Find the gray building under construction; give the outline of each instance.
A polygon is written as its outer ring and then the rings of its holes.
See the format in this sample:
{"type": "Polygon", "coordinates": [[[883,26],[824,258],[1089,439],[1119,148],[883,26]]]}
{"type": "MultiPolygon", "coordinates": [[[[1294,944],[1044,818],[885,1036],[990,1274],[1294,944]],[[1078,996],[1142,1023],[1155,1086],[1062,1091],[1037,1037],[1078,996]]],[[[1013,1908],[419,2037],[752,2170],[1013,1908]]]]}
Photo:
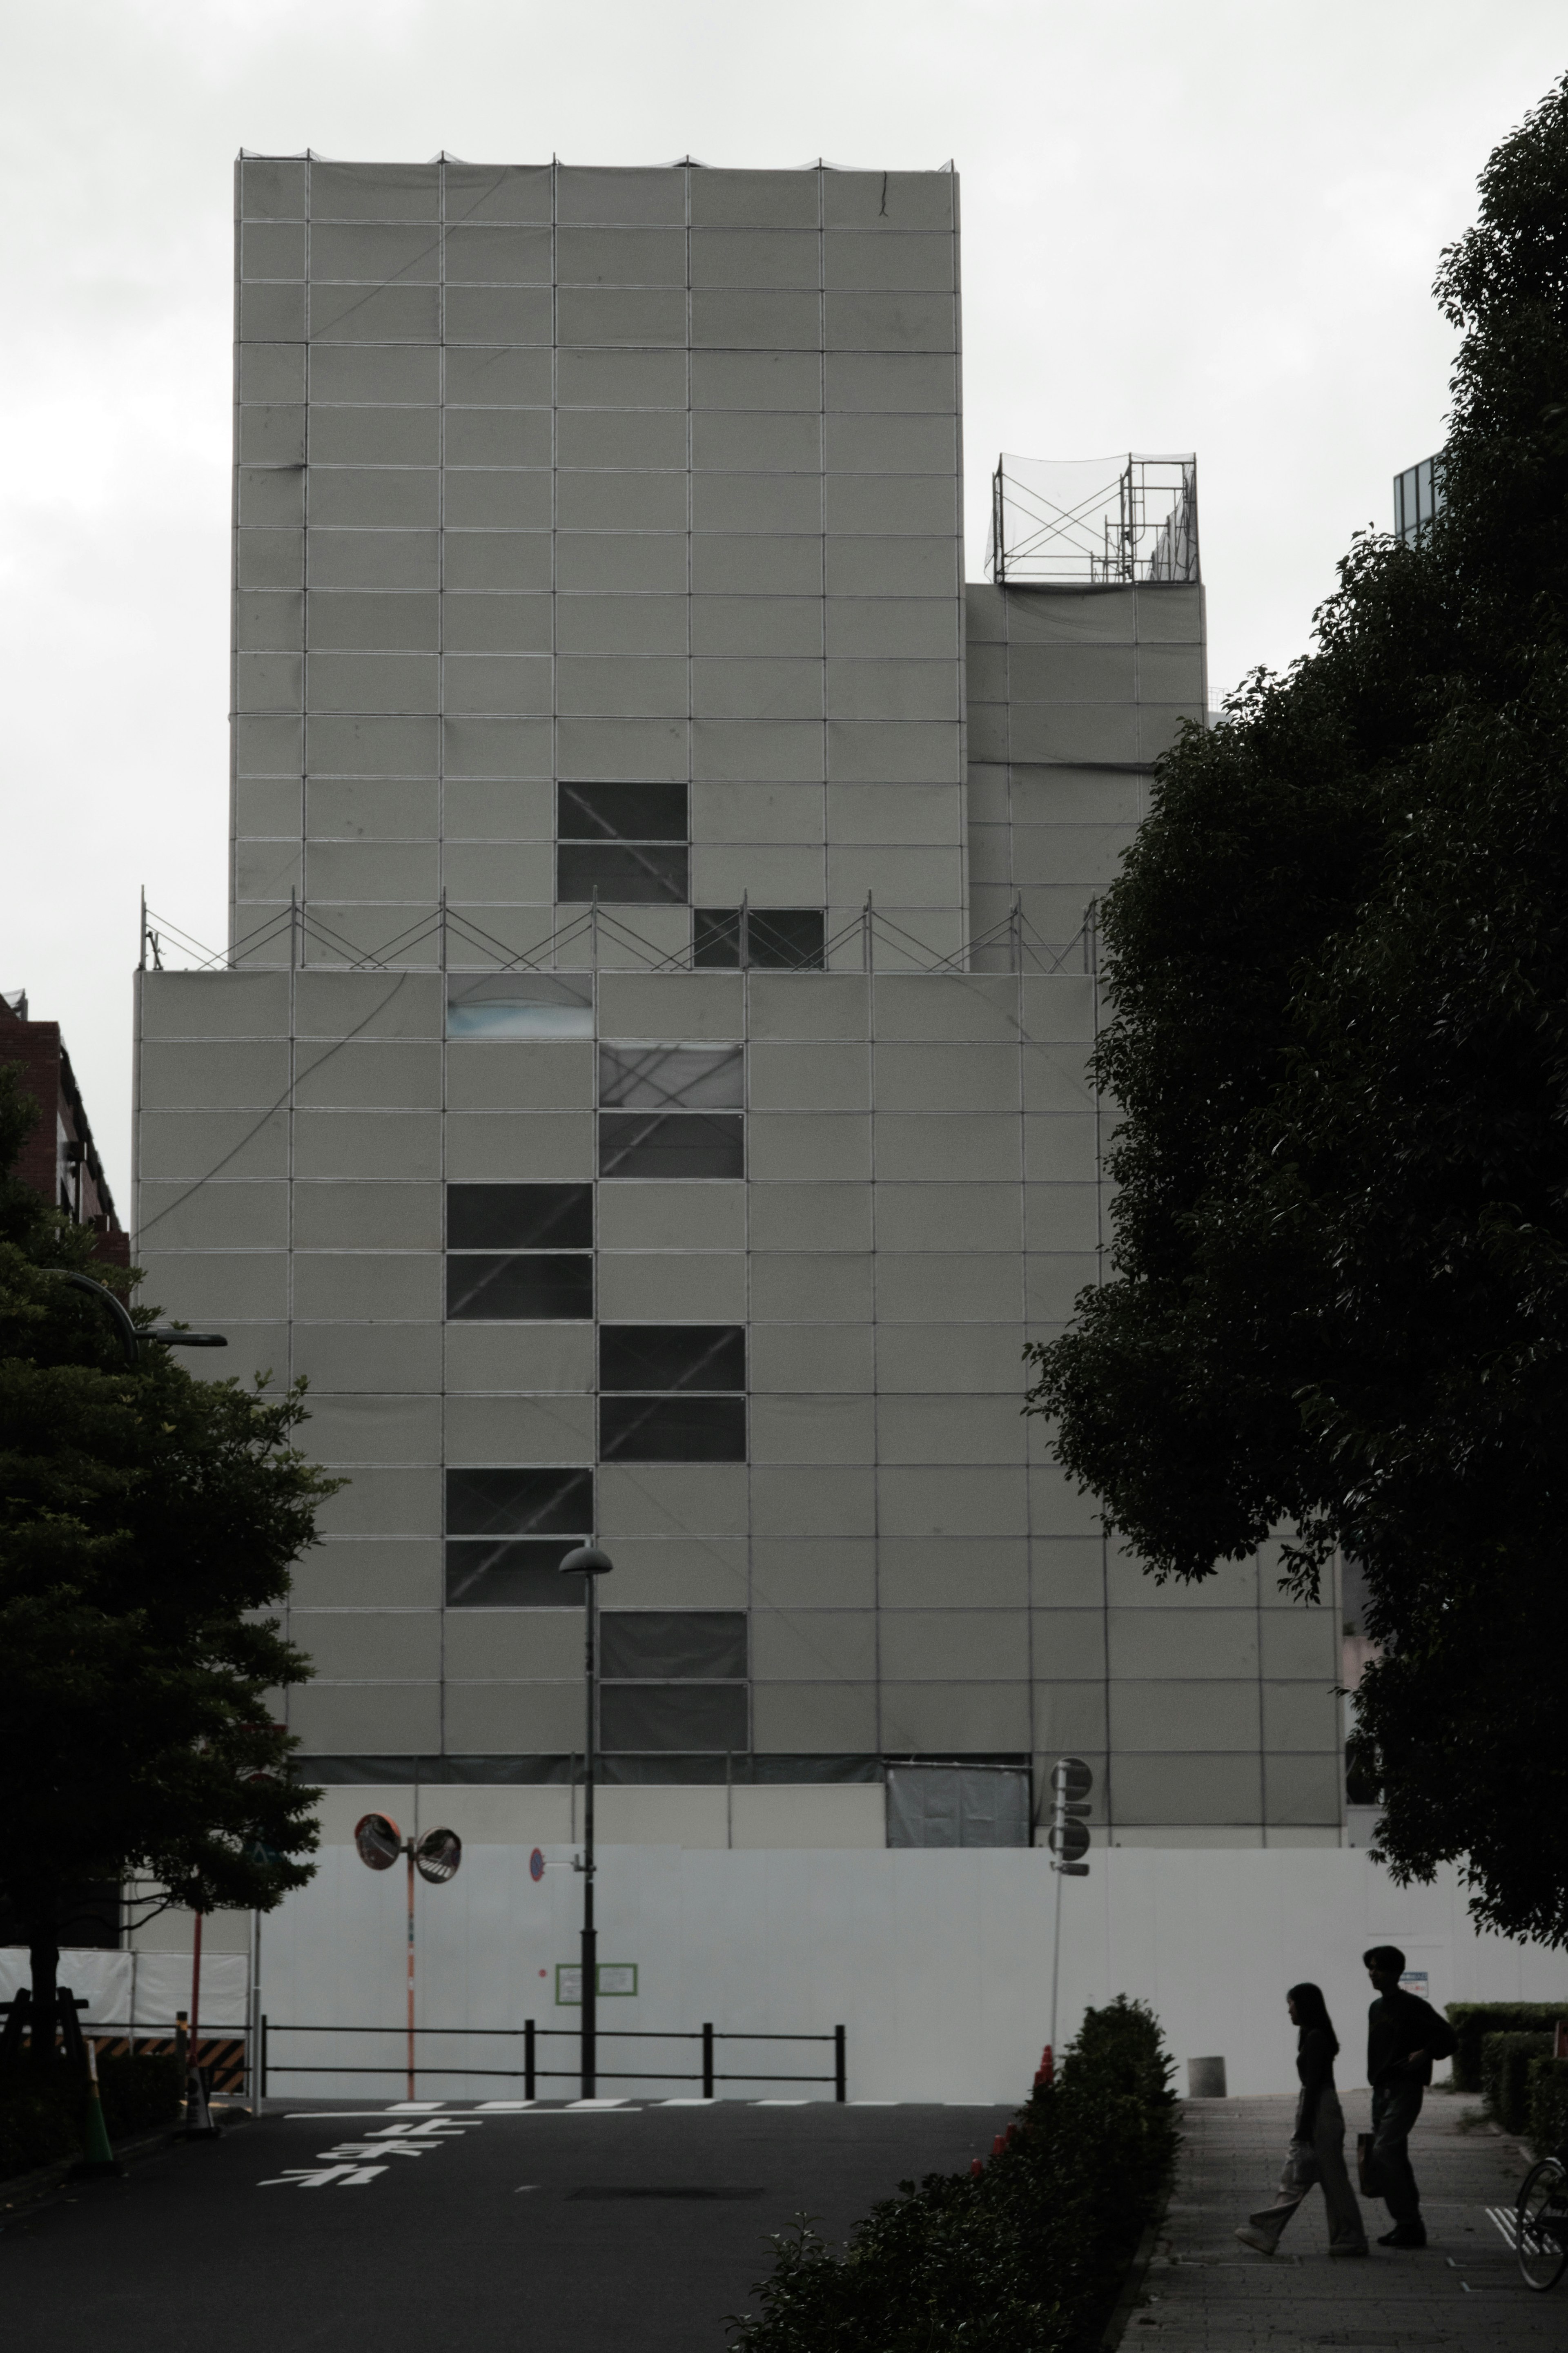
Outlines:
{"type": "Polygon", "coordinates": [[[414,1784],[467,1785],[493,1839],[533,1839],[567,1796],[582,1751],[581,1604],[556,1563],[589,1535],[606,1546],[600,1721],[605,1839],[767,1846],[1029,1841],[1044,1760],[1077,1749],[1096,1767],[1095,1838],[1130,1845],[1340,1844],[1337,1611],[1286,1604],[1267,1562],[1227,1568],[1197,1592],[1156,1589],[1114,1549],[1021,1409],[1024,1342],[1058,1330],[1102,1265],[1107,1116],[1085,1070],[1101,1006],[1089,911],[1139,820],[1153,762],[1206,701],[1194,468],[1189,459],[997,468],[988,581],[964,582],[958,182],[952,174],[384,166],[245,156],[237,172],[232,937],[219,967],[142,974],[138,1033],[137,1257],[164,1310],[226,1331],[225,1370],[310,1377],[309,1449],[344,1477],[288,1614],[318,1673],[289,1704],[307,1768],[356,1812],[414,1784]]]}

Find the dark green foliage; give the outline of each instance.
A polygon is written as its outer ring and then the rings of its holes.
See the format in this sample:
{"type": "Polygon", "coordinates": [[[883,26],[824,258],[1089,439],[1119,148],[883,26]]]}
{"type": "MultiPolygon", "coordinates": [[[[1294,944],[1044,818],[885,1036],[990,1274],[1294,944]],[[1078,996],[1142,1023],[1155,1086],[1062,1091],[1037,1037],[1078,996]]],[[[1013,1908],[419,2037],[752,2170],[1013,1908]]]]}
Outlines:
{"type": "Polygon", "coordinates": [[[1540,2157],[1568,2147],[1568,2061],[1546,2056],[1532,2060],[1528,2070],[1528,2111],[1526,2132],[1531,2149],[1540,2157]]]}
{"type": "Polygon", "coordinates": [[[1481,2055],[1483,2039],[1489,2035],[1513,2032],[1552,2033],[1559,2019],[1568,2018],[1568,1991],[1559,2003],[1454,2002],[1445,2005],[1445,2013],[1457,2036],[1457,2046],[1452,2063],[1452,2082],[1455,2090],[1476,2094],[1482,2091],[1481,2055]]]}
{"type": "Polygon", "coordinates": [[[1533,2063],[1552,2055],[1552,2036],[1540,2032],[1489,2032],[1483,2037],[1481,2050],[1482,2091],[1488,2113],[1509,2132],[1522,2133],[1528,2124],[1530,2095],[1529,2073],[1533,2063]]]}
{"type": "Polygon", "coordinates": [[[0,2078],[0,2181],[31,2172],[61,2159],[79,2158],[83,2147],[81,2118],[67,2090],[74,2094],[74,2081],[68,2085],[64,2069],[43,2073],[28,2067],[0,2078]]]}
{"type": "Polygon", "coordinates": [[[932,2174],[876,2207],[837,2255],[804,2220],[794,2236],[775,2238],[775,2272],[757,2288],[762,2315],[737,2320],[734,2353],[1071,2353],[1096,2343],[1173,2162],[1176,2143],[1167,2059],[1157,2022],[1147,2009],[1122,1999],[1089,2013],[1051,2089],[1036,2089],[980,2176],[932,2174]]]}
{"type": "Polygon", "coordinates": [[[108,1308],[58,1279],[68,1268],[129,1289],[132,1280],[91,1262],[92,1234],[72,1225],[8,1173],[33,1113],[17,1092],[15,1066],[0,1064],[0,1780],[13,1832],[0,1850],[0,1891],[22,1920],[33,1955],[33,1993],[39,2014],[51,2018],[58,1924],[83,1885],[136,1873],[203,1910],[271,1905],[310,1876],[314,1793],[287,1779],[290,1738],[272,1722],[272,1694],[310,1672],[266,1612],[288,1593],[289,1564],[312,1539],[315,1507],[333,1488],[291,1444],[305,1409],[298,1390],[276,1398],[190,1375],[165,1346],[144,1347],[137,1367],[126,1365],[108,1308]]]}
{"type": "Polygon", "coordinates": [[[1055,1419],[1058,1455],[1156,1577],[1199,1580],[1289,1527],[1283,1581],[1310,1595],[1337,1546],[1363,1564],[1376,1658],[1361,1683],[1355,1772],[1384,1810],[1378,1848],[1401,1881],[1459,1861],[1487,1927],[1557,1941],[1568,1936],[1568,1745],[1562,1740],[1561,1661],[1568,1648],[1568,1518],[1563,1494],[1568,1366],[1568,80],[1489,159],[1477,227],[1445,255],[1436,293],[1463,336],[1446,459],[1447,511],[1419,547],[1361,538],[1317,619],[1317,649],[1284,678],[1253,677],[1217,731],[1189,730],[1162,768],[1152,811],[1102,908],[1112,1018],[1097,1048],[1098,1082],[1123,1109],[1109,1166],[1118,1187],[1110,1281],[1079,1298],[1076,1326],[1036,1355],[1032,1409],[1055,1419]]]}
{"type": "MultiPolygon", "coordinates": [[[[89,2093],[80,2071],[60,2064],[41,2073],[29,2066],[0,2075],[0,2179],[10,2179],[82,2154],[89,2093]]],[[[181,2067],[173,2055],[129,2054],[100,2059],[99,2072],[105,2126],[113,2142],[175,2123],[184,2096],[181,2067]]]]}
{"type": "Polygon", "coordinates": [[[122,2055],[100,2057],[97,2065],[106,2127],[113,2139],[175,2122],[185,2096],[184,2072],[174,2053],[130,2052],[122,2055]]]}

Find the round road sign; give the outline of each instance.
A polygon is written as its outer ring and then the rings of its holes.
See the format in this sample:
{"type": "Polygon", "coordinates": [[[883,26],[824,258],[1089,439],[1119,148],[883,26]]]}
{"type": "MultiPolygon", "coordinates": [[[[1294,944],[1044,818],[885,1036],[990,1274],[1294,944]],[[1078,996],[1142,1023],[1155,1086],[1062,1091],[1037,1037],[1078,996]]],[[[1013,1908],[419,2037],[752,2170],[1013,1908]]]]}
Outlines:
{"type": "Polygon", "coordinates": [[[536,1883],[542,1880],[545,1868],[545,1862],[542,1850],[537,1847],[531,1852],[529,1866],[531,1879],[536,1883]]]}

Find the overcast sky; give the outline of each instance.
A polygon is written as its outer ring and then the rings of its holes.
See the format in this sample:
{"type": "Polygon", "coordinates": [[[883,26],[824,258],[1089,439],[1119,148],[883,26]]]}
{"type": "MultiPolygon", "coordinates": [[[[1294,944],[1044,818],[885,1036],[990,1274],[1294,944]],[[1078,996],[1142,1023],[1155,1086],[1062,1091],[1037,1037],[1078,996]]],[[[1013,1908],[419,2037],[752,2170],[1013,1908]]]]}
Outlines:
{"type": "Polygon", "coordinates": [[[1428,293],[1440,248],[1468,225],[1485,155],[1568,65],[1562,0],[795,0],[774,6],[703,0],[79,0],[11,11],[4,89],[6,448],[0,493],[7,790],[0,863],[0,988],[28,987],[34,1017],[62,1020],[123,1216],[128,1216],[131,998],[140,884],[154,907],[215,945],[225,931],[232,160],[238,147],[365,158],[643,164],[692,154],[711,164],[926,169],[953,159],[963,177],[968,576],[983,572],[988,474],[999,447],[1040,458],[1196,449],[1214,701],[1255,664],[1285,665],[1310,644],[1310,617],[1354,531],[1388,525],[1392,473],[1440,445],[1453,342],[1428,293]]]}

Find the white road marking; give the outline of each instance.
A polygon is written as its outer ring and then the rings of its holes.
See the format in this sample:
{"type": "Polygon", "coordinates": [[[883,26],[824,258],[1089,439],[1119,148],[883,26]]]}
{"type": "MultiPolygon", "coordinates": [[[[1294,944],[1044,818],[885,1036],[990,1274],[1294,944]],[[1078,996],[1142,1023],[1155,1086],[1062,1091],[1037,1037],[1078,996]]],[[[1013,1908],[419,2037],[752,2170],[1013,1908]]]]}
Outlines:
{"type": "Polygon", "coordinates": [[[703,2106],[710,2105],[719,2105],[718,2099],[709,2096],[676,2096],[666,2098],[656,2104],[664,2106],[688,2105],[696,2106],[703,2106]]]}
{"type": "Polygon", "coordinates": [[[357,2162],[373,2158],[379,2158],[395,2157],[416,2158],[426,2153],[425,2149],[402,2143],[342,2142],[333,2147],[317,2154],[322,2163],[343,2159],[352,2159],[357,2162]]]}
{"type": "Polygon", "coordinates": [[[321,2169],[290,2168],[282,2176],[261,2182],[258,2186],[290,2186],[301,2189],[312,2189],[329,2186],[365,2186],[389,2168],[383,2166],[358,2166],[351,2164],[336,2164],[321,2169]]]}
{"type": "Polygon", "coordinates": [[[1517,2244],[1517,2215],[1514,2209],[1489,2208],[1484,2210],[1511,2251],[1517,2244]]]}
{"type": "Polygon", "coordinates": [[[384,2126],[371,2137],[381,2140],[397,2139],[444,2140],[460,2139],[466,2131],[483,2120],[476,2116],[467,2116],[446,2115],[417,2123],[398,2123],[384,2126]]]}
{"type": "Polygon", "coordinates": [[[387,2113],[410,2112],[429,2112],[444,2108],[447,2104],[442,2101],[405,2101],[390,2104],[387,2113]]]}
{"type": "Polygon", "coordinates": [[[767,2098],[755,2101],[752,2104],[760,2106],[800,2106],[812,2104],[804,2099],[787,2098],[767,2098]]]}
{"type": "Polygon", "coordinates": [[[488,2113],[493,2112],[505,2113],[526,2111],[537,2104],[532,2100],[493,2100],[478,2103],[478,2112],[488,2113]]]}
{"type": "Polygon", "coordinates": [[[625,2096],[605,2098],[586,2098],[566,2103],[566,2110],[571,2111],[626,2109],[628,2103],[625,2096]]]}

